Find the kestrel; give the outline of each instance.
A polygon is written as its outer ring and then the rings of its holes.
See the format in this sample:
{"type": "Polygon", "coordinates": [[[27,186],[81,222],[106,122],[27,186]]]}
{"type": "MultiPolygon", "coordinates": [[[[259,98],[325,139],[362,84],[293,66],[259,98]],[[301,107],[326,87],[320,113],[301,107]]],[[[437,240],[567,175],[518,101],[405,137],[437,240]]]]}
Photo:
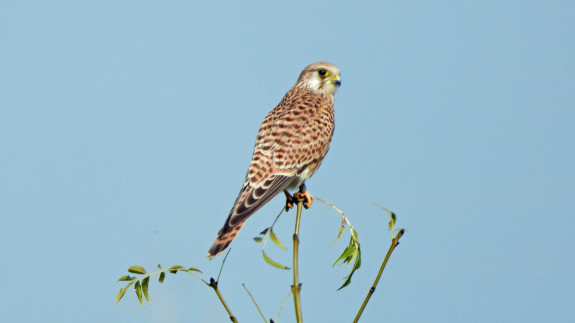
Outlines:
{"type": "Polygon", "coordinates": [[[301,73],[296,83],[285,95],[279,104],[267,114],[258,132],[253,155],[243,186],[224,225],[220,230],[217,238],[206,255],[212,258],[224,251],[234,239],[248,218],[283,190],[288,200],[285,204],[291,207],[294,200],[286,189],[300,188],[294,197],[304,197],[306,208],[311,206],[312,198],[305,186],[305,181],[315,173],[328,151],[334,128],[334,94],[341,83],[339,69],[331,63],[319,62],[307,66],[301,73]]]}

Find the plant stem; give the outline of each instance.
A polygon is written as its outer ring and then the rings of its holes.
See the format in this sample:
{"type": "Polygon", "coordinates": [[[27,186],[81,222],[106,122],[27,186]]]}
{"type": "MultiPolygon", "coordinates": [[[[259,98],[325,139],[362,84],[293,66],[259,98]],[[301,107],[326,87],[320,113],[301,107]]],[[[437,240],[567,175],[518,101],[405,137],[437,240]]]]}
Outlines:
{"type": "Polygon", "coordinates": [[[212,278],[210,278],[210,287],[212,287],[215,291],[218,297],[228,313],[229,317],[232,322],[236,323],[238,322],[234,315],[233,315],[231,311],[227,305],[223,297],[218,288],[218,282],[216,281],[212,278]]]}
{"type": "Polygon", "coordinates": [[[242,284],[242,285],[256,307],[259,313],[263,319],[265,323],[267,323],[267,320],[264,315],[254,298],[250,291],[248,289],[245,284],[242,284]]]}
{"type": "Polygon", "coordinates": [[[357,323],[365,308],[368,302],[375,291],[377,285],[382,274],[391,255],[396,246],[399,244],[399,240],[404,233],[404,229],[401,229],[393,240],[391,245],[383,262],[381,266],[378,274],[363,303],[353,322],[357,323]]]}
{"type": "Polygon", "coordinates": [[[292,294],[293,292],[296,319],[298,323],[302,323],[303,319],[302,318],[301,303],[300,296],[301,284],[299,283],[298,272],[298,259],[299,237],[299,231],[301,215],[303,203],[303,199],[299,199],[297,206],[296,218],[295,227],[293,238],[293,275],[294,281],[292,287],[292,294]]]}

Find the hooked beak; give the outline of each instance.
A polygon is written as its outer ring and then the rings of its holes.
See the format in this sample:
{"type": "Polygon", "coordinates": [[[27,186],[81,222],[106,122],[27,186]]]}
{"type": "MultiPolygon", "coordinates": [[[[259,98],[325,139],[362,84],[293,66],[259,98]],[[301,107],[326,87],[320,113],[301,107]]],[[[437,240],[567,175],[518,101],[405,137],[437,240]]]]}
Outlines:
{"type": "Polygon", "coordinates": [[[341,86],[341,84],[340,75],[338,74],[333,76],[332,81],[337,87],[341,86]]]}

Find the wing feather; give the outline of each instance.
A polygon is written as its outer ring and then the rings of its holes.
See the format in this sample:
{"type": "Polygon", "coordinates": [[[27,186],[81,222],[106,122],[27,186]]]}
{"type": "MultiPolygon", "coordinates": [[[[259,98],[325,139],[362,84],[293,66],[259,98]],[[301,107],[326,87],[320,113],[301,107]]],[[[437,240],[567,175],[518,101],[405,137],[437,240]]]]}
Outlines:
{"type": "Polygon", "coordinates": [[[245,221],[250,216],[262,207],[280,192],[284,190],[297,176],[273,176],[264,183],[264,185],[255,188],[248,184],[243,187],[239,194],[226,222],[226,225],[233,227],[245,221]]]}

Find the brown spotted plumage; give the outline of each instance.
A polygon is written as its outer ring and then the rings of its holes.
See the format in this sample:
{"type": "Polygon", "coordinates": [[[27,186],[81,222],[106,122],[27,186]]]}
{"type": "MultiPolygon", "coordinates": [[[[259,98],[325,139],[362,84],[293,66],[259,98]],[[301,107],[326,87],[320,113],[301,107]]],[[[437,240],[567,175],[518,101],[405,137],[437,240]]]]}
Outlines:
{"type": "Polygon", "coordinates": [[[288,197],[287,189],[299,188],[298,196],[305,197],[307,207],[311,206],[311,196],[305,188],[305,182],[317,170],[328,151],[334,128],[334,93],[340,85],[340,73],[338,68],[330,63],[320,62],[307,66],[300,75],[296,83],[286,94],[278,105],[268,113],[262,124],[257,136],[254,152],[243,186],[222,229],[218,232],[218,236],[208,252],[207,256],[212,258],[226,249],[249,217],[283,190],[288,197]]]}

